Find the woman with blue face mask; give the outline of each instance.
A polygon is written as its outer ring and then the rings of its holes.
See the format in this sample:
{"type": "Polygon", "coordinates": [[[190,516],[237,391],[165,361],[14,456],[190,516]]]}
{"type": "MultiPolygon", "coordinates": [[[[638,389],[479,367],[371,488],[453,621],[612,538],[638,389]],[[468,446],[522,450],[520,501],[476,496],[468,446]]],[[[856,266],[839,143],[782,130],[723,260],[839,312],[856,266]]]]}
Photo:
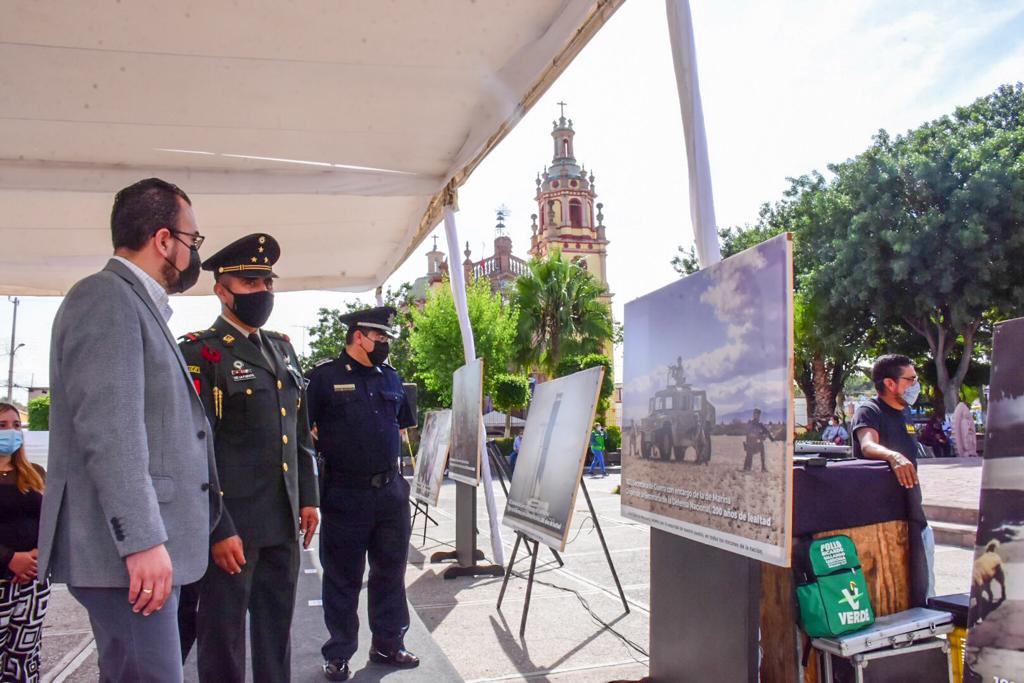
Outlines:
{"type": "Polygon", "coordinates": [[[39,649],[42,624],[48,603],[50,588],[47,578],[37,578],[37,540],[45,472],[26,459],[20,413],[13,405],[0,401],[0,680],[35,682],[39,680],[39,649]]]}

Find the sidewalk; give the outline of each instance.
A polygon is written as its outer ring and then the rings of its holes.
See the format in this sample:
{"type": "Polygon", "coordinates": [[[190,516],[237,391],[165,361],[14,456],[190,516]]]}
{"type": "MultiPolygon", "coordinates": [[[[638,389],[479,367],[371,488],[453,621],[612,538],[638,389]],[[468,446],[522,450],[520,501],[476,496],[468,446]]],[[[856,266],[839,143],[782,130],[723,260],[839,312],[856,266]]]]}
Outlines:
{"type": "MultiPolygon", "coordinates": [[[[625,616],[583,496],[578,496],[564,567],[559,569],[550,552],[542,545],[525,638],[519,638],[519,625],[525,598],[526,580],[514,576],[510,581],[501,612],[495,609],[501,578],[443,580],[444,565],[430,565],[429,556],[439,550],[451,550],[454,537],[455,487],[449,481],[442,490],[439,507],[429,510],[440,526],[429,525],[425,544],[421,516],[413,532],[406,579],[413,612],[458,673],[427,680],[410,672],[375,671],[367,667],[357,680],[378,680],[385,674],[396,683],[432,680],[447,681],[458,675],[470,683],[510,681],[604,682],[618,678],[638,679],[647,673],[646,658],[626,642],[648,649],[649,613],[649,529],[619,515],[619,497],[612,492],[619,482],[617,467],[608,478],[585,478],[632,612],[625,616]],[[615,632],[603,627],[598,620],[610,625],[615,632]]],[[[87,616],[61,585],[55,587],[43,637],[43,681],[95,681],[97,676],[87,616]]],[[[926,503],[977,507],[981,470],[981,459],[921,461],[920,474],[926,503]]],[[[293,631],[293,658],[296,681],[324,680],[318,676],[318,650],[323,634],[322,612],[317,604],[319,579],[313,572],[303,575],[293,631]]],[[[958,547],[938,546],[936,554],[937,593],[968,591],[973,552],[958,547]]],[[[479,548],[490,555],[487,514],[482,488],[478,496],[479,548]]],[[[501,528],[506,556],[510,555],[515,534],[501,528]]],[[[530,562],[521,549],[515,570],[525,575],[530,562]]],[[[503,511],[504,499],[500,486],[495,485],[497,508],[503,511]]],[[[310,554],[304,553],[304,570],[314,568],[310,554]]],[[[366,659],[357,655],[353,662],[362,669],[366,659]]]]}

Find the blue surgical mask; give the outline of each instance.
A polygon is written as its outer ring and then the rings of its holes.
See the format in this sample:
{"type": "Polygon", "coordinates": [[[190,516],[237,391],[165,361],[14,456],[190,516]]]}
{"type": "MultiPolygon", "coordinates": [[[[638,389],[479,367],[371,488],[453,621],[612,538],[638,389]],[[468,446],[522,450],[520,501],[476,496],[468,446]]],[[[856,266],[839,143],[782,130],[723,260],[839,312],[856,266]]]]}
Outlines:
{"type": "Polygon", "coordinates": [[[0,430],[0,454],[10,455],[16,452],[22,447],[23,441],[23,435],[21,430],[9,429],[7,430],[0,430]]]}
{"type": "Polygon", "coordinates": [[[903,395],[903,400],[909,405],[914,405],[919,397],[921,390],[921,386],[919,382],[916,382],[909,386],[903,395]]]}

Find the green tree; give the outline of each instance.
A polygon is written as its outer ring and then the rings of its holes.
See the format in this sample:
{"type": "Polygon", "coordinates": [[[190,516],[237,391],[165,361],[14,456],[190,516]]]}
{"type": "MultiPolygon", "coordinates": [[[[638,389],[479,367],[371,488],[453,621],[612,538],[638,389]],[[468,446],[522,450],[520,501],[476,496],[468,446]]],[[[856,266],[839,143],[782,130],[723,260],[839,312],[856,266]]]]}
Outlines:
{"type": "MultiPolygon", "coordinates": [[[[422,310],[412,309],[412,329],[409,339],[417,379],[438,398],[440,405],[450,407],[452,399],[452,376],[455,370],[465,364],[461,334],[450,287],[446,286],[430,292],[422,310]]],[[[467,285],[468,311],[478,357],[484,360],[485,383],[483,391],[490,396],[495,377],[508,372],[516,326],[515,308],[504,305],[500,293],[492,293],[488,279],[479,279],[467,285]]]]}
{"type": "Polygon", "coordinates": [[[505,438],[509,438],[511,434],[511,412],[524,407],[529,403],[530,397],[529,379],[524,375],[520,374],[506,374],[498,374],[494,379],[492,389],[492,400],[496,409],[506,414],[505,438]]]}
{"type": "Polygon", "coordinates": [[[611,397],[614,392],[614,366],[610,358],[600,352],[583,355],[574,355],[563,358],[559,363],[555,373],[556,377],[561,377],[594,367],[603,367],[604,371],[597,408],[597,420],[603,423],[610,404],[611,397]]]}
{"type": "MultiPolygon", "coordinates": [[[[809,419],[824,419],[835,412],[837,399],[846,379],[863,353],[863,339],[868,322],[863,307],[855,309],[832,305],[826,283],[821,280],[820,271],[830,263],[835,251],[833,235],[848,222],[849,210],[844,199],[820,173],[792,179],[783,199],[774,204],[764,204],[754,225],[719,230],[722,257],[726,258],[785,232],[791,232],[794,240],[794,265],[796,293],[794,299],[795,380],[806,398],[809,419]]],[[[684,277],[700,268],[693,246],[687,251],[681,248],[672,261],[673,267],[684,277]]]]}
{"type": "Polygon", "coordinates": [[[48,431],[49,427],[50,395],[47,394],[33,399],[28,402],[28,428],[32,431],[48,431]]]}
{"type": "Polygon", "coordinates": [[[837,187],[849,200],[852,217],[845,232],[834,235],[838,245],[833,263],[822,275],[830,281],[833,305],[868,308],[878,328],[904,325],[925,339],[935,366],[936,384],[943,396],[946,413],[953,411],[972,358],[978,333],[986,321],[1019,315],[1024,304],[1024,85],[1002,86],[994,93],[896,138],[881,130],[869,150],[838,167],[837,187]],[[952,371],[946,364],[961,347],[960,359],[952,371]]]}
{"type": "Polygon", "coordinates": [[[528,272],[517,279],[513,300],[519,314],[516,341],[515,359],[523,368],[540,370],[549,376],[555,376],[560,361],[567,356],[600,353],[615,336],[610,307],[600,299],[606,292],[587,270],[565,259],[556,249],[544,260],[530,260],[528,272]]]}

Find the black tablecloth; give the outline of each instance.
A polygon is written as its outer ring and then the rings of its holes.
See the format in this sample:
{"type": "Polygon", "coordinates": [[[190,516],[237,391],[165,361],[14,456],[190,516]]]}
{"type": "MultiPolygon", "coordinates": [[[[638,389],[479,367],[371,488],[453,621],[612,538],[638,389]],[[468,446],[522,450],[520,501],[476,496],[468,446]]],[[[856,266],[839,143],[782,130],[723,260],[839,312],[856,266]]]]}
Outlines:
{"type": "Polygon", "coordinates": [[[900,486],[887,463],[869,460],[830,461],[824,468],[799,465],[794,468],[794,500],[793,535],[795,539],[821,532],[868,525],[897,520],[906,520],[909,524],[909,542],[912,606],[925,606],[928,577],[924,546],[920,535],[927,523],[922,506],[920,485],[908,491],[900,486]]]}

